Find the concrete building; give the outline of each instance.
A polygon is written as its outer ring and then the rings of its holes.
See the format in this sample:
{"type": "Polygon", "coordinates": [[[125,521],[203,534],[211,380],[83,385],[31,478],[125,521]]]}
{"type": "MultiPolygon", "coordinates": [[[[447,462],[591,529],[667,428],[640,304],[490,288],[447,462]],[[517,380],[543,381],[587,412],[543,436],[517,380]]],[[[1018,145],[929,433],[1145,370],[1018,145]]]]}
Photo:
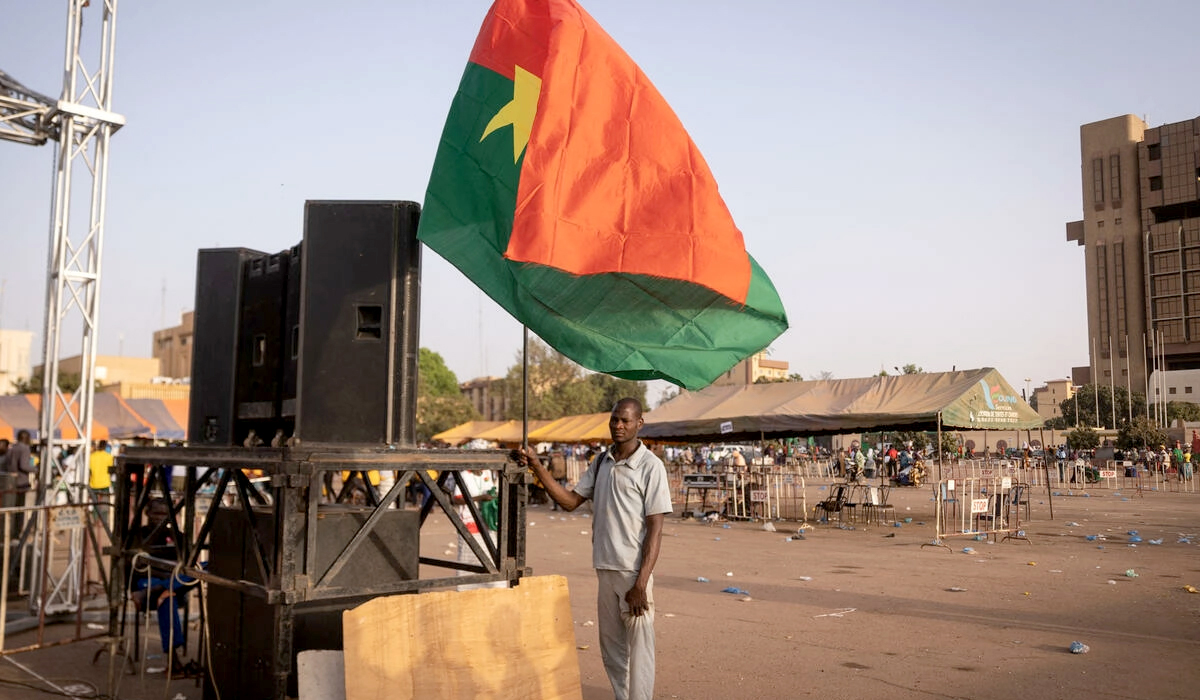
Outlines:
{"type": "Polygon", "coordinates": [[[177,379],[189,378],[191,374],[193,335],[193,312],[189,311],[182,314],[181,325],[154,332],[152,356],[158,359],[162,376],[177,379]]]}
{"type": "Polygon", "coordinates": [[[1161,353],[1165,370],[1200,369],[1200,122],[1199,118],[1151,128],[1135,115],[1125,115],[1081,126],[1081,153],[1083,220],[1066,224],[1066,238],[1084,248],[1088,321],[1089,376],[1101,384],[1130,385],[1135,392],[1146,392],[1148,374],[1155,369],[1153,357],[1161,353]]]}
{"type": "Polygon", "coordinates": [[[1075,393],[1075,387],[1071,380],[1067,378],[1047,381],[1044,386],[1034,389],[1033,396],[1036,402],[1036,409],[1039,415],[1046,419],[1056,418],[1062,414],[1059,407],[1062,401],[1072,398],[1075,393]]]}
{"type": "Polygon", "coordinates": [[[0,330],[0,395],[15,393],[15,382],[30,379],[31,373],[32,331],[16,330],[0,330]]]}
{"type": "Polygon", "coordinates": [[[494,421],[506,420],[505,416],[509,403],[503,387],[503,378],[489,376],[476,378],[460,384],[460,389],[479,413],[483,420],[494,421]]]}
{"type": "Polygon", "coordinates": [[[773,360],[768,357],[764,350],[741,361],[714,381],[712,385],[740,385],[753,384],[759,381],[782,381],[788,378],[789,363],[785,361],[773,360]]]}
{"type": "MultiPolygon", "coordinates": [[[[160,376],[159,361],[155,358],[140,358],[97,355],[96,360],[94,377],[101,386],[124,383],[151,383],[155,378],[160,376]]],[[[61,359],[59,365],[59,374],[82,374],[82,359],[80,355],[61,359]]],[[[43,373],[43,366],[39,365],[34,368],[34,373],[43,373]]]]}

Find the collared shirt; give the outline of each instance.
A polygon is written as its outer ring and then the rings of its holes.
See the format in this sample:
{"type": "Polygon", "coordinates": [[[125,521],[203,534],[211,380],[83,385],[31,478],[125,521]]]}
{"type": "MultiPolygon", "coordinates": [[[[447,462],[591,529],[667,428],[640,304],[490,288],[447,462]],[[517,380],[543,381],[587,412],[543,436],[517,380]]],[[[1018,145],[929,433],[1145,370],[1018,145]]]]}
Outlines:
{"type": "Polygon", "coordinates": [[[573,491],[594,502],[593,542],[593,567],[597,569],[627,571],[639,571],[642,561],[647,516],[673,512],[666,470],[662,461],[639,442],[637,450],[627,459],[616,461],[610,448],[597,457],[581,477],[573,491]]]}

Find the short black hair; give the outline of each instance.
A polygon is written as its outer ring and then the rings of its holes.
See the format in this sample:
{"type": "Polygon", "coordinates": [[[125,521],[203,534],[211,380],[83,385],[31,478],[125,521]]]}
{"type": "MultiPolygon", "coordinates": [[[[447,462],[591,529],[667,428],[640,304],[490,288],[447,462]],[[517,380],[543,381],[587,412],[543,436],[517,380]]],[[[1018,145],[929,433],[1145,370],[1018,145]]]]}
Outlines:
{"type": "Polygon", "coordinates": [[[618,400],[614,405],[612,410],[614,413],[625,406],[631,407],[638,418],[642,417],[643,410],[641,402],[638,399],[630,397],[626,397],[618,400]]]}

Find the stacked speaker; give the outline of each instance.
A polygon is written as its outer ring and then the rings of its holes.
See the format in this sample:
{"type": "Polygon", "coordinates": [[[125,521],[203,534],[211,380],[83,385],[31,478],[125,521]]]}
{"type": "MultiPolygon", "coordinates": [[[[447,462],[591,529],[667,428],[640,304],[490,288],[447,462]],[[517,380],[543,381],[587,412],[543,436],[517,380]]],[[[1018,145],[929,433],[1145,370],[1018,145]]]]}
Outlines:
{"type": "Polygon", "coordinates": [[[290,249],[273,254],[242,248],[201,249],[198,254],[189,422],[189,444],[230,446],[279,444],[297,440],[309,443],[406,444],[414,443],[418,345],[420,248],[416,238],[419,204],[399,201],[308,201],[305,206],[303,241],[290,249]]]}

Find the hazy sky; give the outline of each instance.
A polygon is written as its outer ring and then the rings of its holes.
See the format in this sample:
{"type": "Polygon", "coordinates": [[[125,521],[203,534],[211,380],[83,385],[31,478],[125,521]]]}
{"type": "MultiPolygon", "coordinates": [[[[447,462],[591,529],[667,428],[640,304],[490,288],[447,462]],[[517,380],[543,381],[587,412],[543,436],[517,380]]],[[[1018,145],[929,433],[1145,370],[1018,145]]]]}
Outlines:
{"type": "MultiPolygon", "coordinates": [[[[1065,238],[1064,223],[1081,218],[1079,128],[1081,124],[1133,112],[1155,125],[1197,117],[1200,2],[857,2],[658,0],[588,0],[583,5],[629,53],[672,105],[710,165],[749,249],[775,281],[793,326],[773,344],[773,355],[804,375],[864,376],[912,362],[930,371],[995,366],[1017,387],[1069,375],[1071,366],[1087,364],[1083,253],[1065,238]]],[[[196,248],[233,245],[275,252],[300,241],[305,199],[423,199],[438,138],[476,33],[490,3],[485,0],[405,0],[156,2],[125,0],[119,6],[114,106],[129,124],[112,138],[99,352],[150,356],[151,334],[193,307],[196,248]]],[[[0,142],[0,279],[6,280],[0,326],[36,331],[34,354],[40,357],[53,150],[0,142]]],[[[424,259],[421,344],[442,354],[460,378],[504,373],[520,347],[520,326],[453,268],[427,249],[424,259]]],[[[41,0],[7,6],[0,28],[0,68],[31,88],[56,97],[61,89],[66,1],[41,0]]],[[[98,36],[99,3],[92,3],[85,33],[98,36]]]]}

